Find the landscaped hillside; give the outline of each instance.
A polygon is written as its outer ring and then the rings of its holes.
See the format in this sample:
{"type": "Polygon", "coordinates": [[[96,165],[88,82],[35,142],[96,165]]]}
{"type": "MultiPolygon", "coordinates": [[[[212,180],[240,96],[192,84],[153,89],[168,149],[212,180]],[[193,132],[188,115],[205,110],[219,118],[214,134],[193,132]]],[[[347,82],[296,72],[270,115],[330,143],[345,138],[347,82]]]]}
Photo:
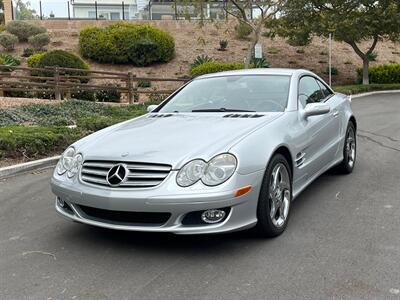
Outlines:
{"type": "MultiPolygon", "coordinates": [[[[88,61],[92,69],[96,70],[119,71],[124,72],[131,71],[138,76],[144,76],[175,77],[189,75],[189,65],[199,55],[207,55],[218,61],[229,62],[239,62],[243,60],[249,45],[247,40],[240,40],[235,37],[235,21],[223,22],[216,22],[206,23],[202,28],[197,22],[164,20],[162,21],[148,21],[170,33],[175,40],[176,56],[168,63],[147,67],[134,67],[130,65],[120,65],[100,64],[92,61],[88,61]],[[221,40],[228,40],[228,45],[226,51],[219,51],[221,40]]],[[[316,38],[311,45],[304,47],[292,47],[284,40],[280,38],[270,39],[262,36],[263,50],[271,67],[305,68],[313,71],[325,78],[328,76],[324,73],[328,64],[328,55],[327,40],[316,38]]],[[[78,53],[78,38],[80,29],[90,24],[105,24],[104,22],[82,21],[70,21],[48,20],[40,23],[48,28],[51,38],[51,43],[47,49],[61,49],[68,50],[78,53]]],[[[338,75],[333,76],[333,84],[350,84],[356,81],[356,69],[361,66],[361,61],[351,48],[347,44],[333,42],[333,66],[338,69],[338,75]]],[[[394,44],[390,42],[379,42],[376,51],[378,55],[375,62],[370,64],[400,63],[400,44],[394,44]]],[[[16,46],[16,52],[20,55],[28,44],[20,43],[16,46]]],[[[23,58],[22,65],[26,64],[23,58]]]]}

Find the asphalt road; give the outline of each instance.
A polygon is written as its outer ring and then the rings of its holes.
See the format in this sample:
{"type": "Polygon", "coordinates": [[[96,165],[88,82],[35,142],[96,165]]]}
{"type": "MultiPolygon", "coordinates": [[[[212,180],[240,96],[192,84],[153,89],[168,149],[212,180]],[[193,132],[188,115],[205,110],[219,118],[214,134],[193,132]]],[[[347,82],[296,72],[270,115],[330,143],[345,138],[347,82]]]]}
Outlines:
{"type": "Polygon", "coordinates": [[[354,174],[346,176],[327,173],[316,181],[293,203],[291,219],[286,232],[277,239],[260,239],[248,232],[209,236],[177,236],[166,234],[148,234],[110,231],[69,222],[56,215],[49,186],[50,170],[28,174],[0,181],[0,299],[400,299],[400,95],[382,95],[354,100],[353,105],[359,121],[358,160],[354,174]]]}

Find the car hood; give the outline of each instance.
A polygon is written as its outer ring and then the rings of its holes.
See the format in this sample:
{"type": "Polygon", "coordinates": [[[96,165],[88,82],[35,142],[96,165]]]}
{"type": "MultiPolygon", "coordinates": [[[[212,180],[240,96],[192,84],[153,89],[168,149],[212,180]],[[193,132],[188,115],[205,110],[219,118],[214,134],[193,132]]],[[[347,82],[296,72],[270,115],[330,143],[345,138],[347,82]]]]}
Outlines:
{"type": "Polygon", "coordinates": [[[273,121],[284,113],[264,113],[259,117],[227,117],[227,113],[208,113],[150,114],[122,123],[89,136],[77,143],[79,152],[83,153],[85,160],[104,160],[127,161],[170,164],[174,168],[178,168],[191,159],[198,158],[208,160],[215,155],[227,151],[242,138],[261,127],[273,121]]]}

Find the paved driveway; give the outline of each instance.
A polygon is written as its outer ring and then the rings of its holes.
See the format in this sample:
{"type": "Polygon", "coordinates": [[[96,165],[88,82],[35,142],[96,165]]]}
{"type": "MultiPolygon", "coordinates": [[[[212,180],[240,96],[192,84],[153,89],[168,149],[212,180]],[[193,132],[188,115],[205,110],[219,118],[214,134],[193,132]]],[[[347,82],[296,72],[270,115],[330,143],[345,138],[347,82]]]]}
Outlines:
{"type": "Polygon", "coordinates": [[[286,232],[277,239],[260,239],[246,232],[213,236],[177,236],[166,234],[147,234],[111,231],[68,222],[57,216],[53,208],[53,198],[49,186],[50,171],[24,175],[0,181],[0,299],[213,299],[400,299],[400,95],[381,95],[354,100],[353,106],[358,116],[359,128],[359,150],[358,163],[353,174],[348,176],[325,174],[308,188],[293,204],[291,220],[286,232]]]}

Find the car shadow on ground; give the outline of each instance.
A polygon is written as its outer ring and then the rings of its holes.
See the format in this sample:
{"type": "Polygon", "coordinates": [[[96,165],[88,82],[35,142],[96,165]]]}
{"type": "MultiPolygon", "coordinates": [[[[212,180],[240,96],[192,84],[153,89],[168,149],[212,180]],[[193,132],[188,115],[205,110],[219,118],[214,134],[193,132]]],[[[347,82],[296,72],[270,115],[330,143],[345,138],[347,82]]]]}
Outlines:
{"type": "Polygon", "coordinates": [[[214,254],[220,251],[235,248],[241,245],[251,246],[268,244],[273,245],[278,245],[283,241],[291,239],[291,235],[295,234],[299,227],[306,227],[307,219],[314,201],[319,201],[315,194],[320,190],[326,188],[330,185],[337,184],[335,179],[341,177],[334,171],[329,171],[312,183],[292,204],[291,219],[285,232],[280,237],[274,238],[265,238],[261,236],[253,229],[230,233],[201,235],[176,235],[168,233],[151,233],[139,232],[119,231],[89,226],[85,225],[71,224],[64,231],[65,235],[69,235],[77,244],[88,243],[92,245],[105,245],[114,249],[120,249],[121,251],[130,250],[148,251],[152,253],[163,252],[173,252],[177,254],[194,253],[200,251],[203,253],[209,251],[214,254]]]}

